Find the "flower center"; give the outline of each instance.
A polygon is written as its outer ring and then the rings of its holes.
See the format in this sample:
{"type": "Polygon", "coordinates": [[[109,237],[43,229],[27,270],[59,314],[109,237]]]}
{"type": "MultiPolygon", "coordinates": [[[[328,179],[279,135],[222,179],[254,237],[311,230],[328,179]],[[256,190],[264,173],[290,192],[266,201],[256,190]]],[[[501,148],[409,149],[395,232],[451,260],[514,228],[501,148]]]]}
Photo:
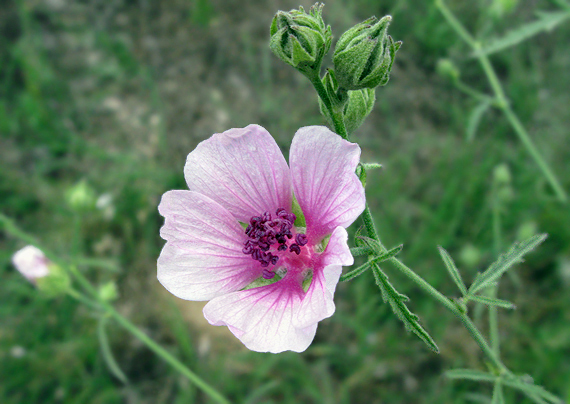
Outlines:
{"type": "Polygon", "coordinates": [[[255,216],[251,218],[245,232],[249,239],[244,242],[243,254],[251,255],[254,260],[259,261],[264,268],[263,273],[263,278],[267,279],[271,279],[275,276],[275,272],[266,268],[271,264],[274,266],[279,261],[279,257],[278,253],[288,251],[300,255],[302,247],[306,245],[308,241],[306,234],[300,233],[293,234],[296,217],[293,213],[289,213],[283,208],[278,208],[272,218],[271,212],[266,212],[261,216],[255,216]]]}

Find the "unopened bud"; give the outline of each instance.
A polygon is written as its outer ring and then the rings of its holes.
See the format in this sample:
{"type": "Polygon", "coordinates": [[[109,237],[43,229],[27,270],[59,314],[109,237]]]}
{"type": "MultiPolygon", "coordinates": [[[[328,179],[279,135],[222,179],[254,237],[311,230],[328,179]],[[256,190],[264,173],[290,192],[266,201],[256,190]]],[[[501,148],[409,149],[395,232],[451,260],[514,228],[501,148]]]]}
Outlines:
{"type": "Polygon", "coordinates": [[[402,42],[396,42],[386,33],[391,20],[392,16],[386,16],[379,20],[374,16],[346,31],[337,42],[333,58],[334,67],[339,85],[346,90],[357,90],[365,88],[372,88],[385,85],[388,81],[396,53],[402,42]]]}
{"type": "Polygon", "coordinates": [[[440,59],[437,63],[436,70],[439,75],[455,83],[460,77],[460,72],[456,65],[449,59],[440,59]]]}
{"type": "Polygon", "coordinates": [[[316,3],[307,14],[302,6],[297,10],[292,10],[288,12],[278,11],[272,22],[270,30],[270,49],[281,59],[306,75],[319,73],[324,55],[329,51],[332,40],[332,36],[330,26],[325,26],[322,16],[323,4],[316,3]]]}
{"type": "Polygon", "coordinates": [[[12,261],[17,270],[32,283],[42,292],[48,296],[52,297],[64,294],[70,288],[70,278],[66,271],[48,259],[40,249],[30,245],[23,248],[14,254],[12,261]]]}
{"type": "Polygon", "coordinates": [[[66,195],[66,199],[68,204],[73,210],[78,211],[83,211],[91,209],[95,206],[95,193],[93,189],[89,186],[85,180],[82,180],[67,190],[66,195]]]}

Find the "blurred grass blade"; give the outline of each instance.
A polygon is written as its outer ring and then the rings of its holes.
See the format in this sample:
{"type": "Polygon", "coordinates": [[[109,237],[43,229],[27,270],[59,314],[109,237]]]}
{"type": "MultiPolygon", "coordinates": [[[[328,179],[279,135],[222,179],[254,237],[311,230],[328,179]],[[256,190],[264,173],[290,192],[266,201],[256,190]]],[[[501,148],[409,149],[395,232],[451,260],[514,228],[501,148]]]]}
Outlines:
{"type": "Polygon", "coordinates": [[[124,384],[128,384],[128,380],[126,376],[120,368],[114,357],[107,337],[106,330],[106,324],[108,319],[106,316],[102,316],[99,321],[98,328],[97,332],[102,354],[106,364],[112,374],[124,384]]]}
{"type": "MultiPolygon", "coordinates": [[[[537,12],[538,19],[508,32],[503,37],[490,41],[488,44],[484,45],[480,52],[488,55],[516,45],[527,39],[545,31],[550,31],[570,17],[570,12],[566,11],[559,11],[557,12],[537,12]]],[[[470,56],[477,57],[476,53],[470,56]]]]}
{"type": "Polygon", "coordinates": [[[505,404],[503,392],[502,385],[500,381],[496,381],[493,392],[492,400],[491,404],[505,404]]]}
{"type": "Polygon", "coordinates": [[[469,142],[473,141],[474,138],[482,118],[487,110],[491,107],[494,99],[490,98],[484,100],[477,105],[472,111],[468,119],[466,131],[466,140],[469,142]]]}
{"type": "Polygon", "coordinates": [[[377,264],[373,264],[372,267],[376,282],[380,289],[384,302],[388,302],[396,315],[404,324],[406,329],[414,333],[427,344],[430,349],[439,354],[439,350],[436,344],[428,333],[423,328],[419,323],[419,318],[406,307],[405,302],[410,299],[406,296],[399,293],[390,283],[386,274],[384,274],[377,264]]]}
{"type": "Polygon", "coordinates": [[[547,234],[542,234],[534,236],[527,240],[519,243],[514,243],[507,253],[502,254],[485,272],[478,275],[469,289],[469,294],[473,295],[482,289],[488,287],[490,283],[497,281],[502,275],[505,272],[515,264],[522,261],[523,256],[532,250],[546,239],[547,234]]]}
{"type": "Polygon", "coordinates": [[[468,369],[454,369],[445,372],[444,374],[447,378],[454,379],[463,379],[468,380],[479,381],[496,382],[497,377],[489,373],[484,372],[476,370],[468,369]]]}
{"type": "Polygon", "coordinates": [[[375,257],[364,264],[344,275],[340,277],[340,281],[349,281],[360,275],[369,269],[371,265],[381,262],[393,257],[399,253],[402,249],[404,245],[400,245],[380,255],[375,257]]]}
{"type": "Polygon", "coordinates": [[[503,382],[504,385],[517,389],[524,393],[530,398],[537,402],[536,397],[537,396],[549,403],[556,404],[562,404],[563,402],[560,398],[551,393],[546,390],[541,386],[531,383],[526,382],[520,378],[513,378],[511,379],[504,379],[503,382]]]}
{"type": "Polygon", "coordinates": [[[450,256],[445,249],[440,246],[437,246],[443,261],[451,277],[456,284],[459,289],[464,296],[467,295],[467,289],[456,266],[454,262],[450,256]]]}
{"type": "Polygon", "coordinates": [[[489,297],[485,296],[475,295],[469,295],[468,298],[473,301],[484,304],[490,306],[494,306],[501,307],[507,309],[516,309],[516,306],[512,303],[508,301],[503,300],[489,297]]]}

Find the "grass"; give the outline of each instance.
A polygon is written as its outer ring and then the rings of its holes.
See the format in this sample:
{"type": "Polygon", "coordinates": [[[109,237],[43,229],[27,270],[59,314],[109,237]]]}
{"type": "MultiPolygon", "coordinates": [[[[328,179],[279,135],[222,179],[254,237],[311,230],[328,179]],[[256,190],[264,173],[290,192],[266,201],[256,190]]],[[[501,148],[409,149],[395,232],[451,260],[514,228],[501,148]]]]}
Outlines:
{"type": "MultiPolygon", "coordinates": [[[[382,300],[370,273],[338,287],[336,315],[320,324],[315,342],[305,353],[272,355],[249,352],[204,325],[192,306],[165,294],[156,280],[156,259],[163,244],[157,233],[162,221],[156,209],[163,191],[185,188],[182,171],[187,152],[213,133],[255,122],[268,128],[285,152],[297,127],[323,123],[310,84],[268,52],[267,35],[275,5],[252,2],[165,1],[159,2],[77,2],[61,8],[57,2],[7,2],[0,11],[0,140],[0,210],[65,260],[82,261],[81,270],[97,283],[116,281],[120,295],[117,308],[233,401],[241,403],[376,403],[489,402],[492,388],[468,382],[448,382],[440,376],[447,369],[469,367],[484,370],[478,349],[455,319],[388,266],[391,281],[411,298],[410,306],[440,346],[441,355],[433,354],[403,328],[382,300]],[[79,181],[86,181],[96,198],[108,193],[111,204],[85,210],[80,221],[65,196],[79,181]]],[[[377,90],[377,103],[371,116],[353,137],[363,148],[363,161],[383,163],[383,170],[369,173],[367,191],[382,239],[390,247],[404,243],[401,259],[448,296],[457,294],[435,247],[442,244],[456,260],[467,283],[494,258],[491,195],[493,168],[505,162],[511,171],[513,195],[503,213],[503,245],[509,245],[530,228],[550,234],[548,240],[519,267],[520,284],[506,277],[498,295],[517,304],[516,312],[499,311],[503,356],[510,368],[531,375],[550,390],[569,401],[570,346],[568,262],[570,255],[570,209],[558,202],[499,112],[485,114],[472,143],[466,142],[466,123],[475,104],[435,72],[438,59],[449,56],[458,64],[464,81],[482,92],[490,91],[477,63],[431,3],[362,1],[327,3],[324,16],[338,39],[341,31],[371,15],[393,14],[392,35],[403,42],[389,85],[377,90]]],[[[107,369],[98,345],[95,318],[84,308],[65,298],[47,301],[13,270],[9,258],[22,244],[0,232],[0,380],[0,403],[205,403],[209,401],[130,336],[110,323],[110,342],[117,361],[131,382],[124,386],[107,369]]],[[[568,92],[570,86],[568,40],[570,33],[567,23],[491,57],[512,105],[566,190],[570,190],[568,92]]],[[[513,11],[490,15],[487,2],[451,4],[461,20],[484,39],[533,19],[534,9],[555,10],[549,2],[521,2],[513,11]]],[[[506,389],[506,402],[529,402],[506,389]]],[[[289,0],[278,5],[282,10],[299,6],[289,0]]],[[[486,333],[486,314],[477,321],[486,333]]]]}

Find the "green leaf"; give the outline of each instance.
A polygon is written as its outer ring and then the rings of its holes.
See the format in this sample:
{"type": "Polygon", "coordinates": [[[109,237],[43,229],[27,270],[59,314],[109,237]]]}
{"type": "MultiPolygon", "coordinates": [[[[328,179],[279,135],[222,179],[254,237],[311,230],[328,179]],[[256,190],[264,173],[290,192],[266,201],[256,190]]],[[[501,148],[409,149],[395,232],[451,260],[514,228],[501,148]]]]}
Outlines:
{"type": "Polygon", "coordinates": [[[406,329],[414,333],[427,344],[430,349],[439,354],[439,350],[436,344],[431,337],[422,327],[419,323],[419,318],[409,310],[405,304],[409,299],[408,297],[398,292],[390,283],[386,274],[384,274],[377,264],[373,264],[372,267],[376,282],[381,291],[384,302],[388,302],[396,315],[404,324],[406,329]]]}
{"type": "Polygon", "coordinates": [[[466,130],[466,140],[469,142],[473,141],[474,138],[482,118],[487,110],[490,108],[493,103],[493,98],[488,98],[479,103],[472,111],[468,119],[466,130]]]}
{"type": "Polygon", "coordinates": [[[487,296],[473,295],[469,295],[468,298],[470,300],[490,306],[494,306],[501,307],[507,309],[514,309],[517,307],[513,303],[504,300],[493,298],[487,296]]]}
{"type": "Polygon", "coordinates": [[[522,261],[523,256],[532,250],[546,239],[547,234],[543,234],[534,236],[527,240],[522,242],[513,244],[509,251],[503,254],[484,272],[478,275],[469,289],[469,295],[475,295],[478,291],[487,287],[492,283],[497,281],[503,274],[515,264],[522,261]]]}
{"type": "Polygon", "coordinates": [[[350,252],[353,257],[354,257],[372,254],[371,253],[372,251],[367,247],[352,247],[354,248],[350,248],[350,252]]]}
{"type": "Polygon", "coordinates": [[[503,392],[502,385],[498,380],[495,384],[493,392],[492,400],[491,404],[505,404],[503,392]]]}
{"type": "Polygon", "coordinates": [[[562,400],[553,394],[549,392],[542,387],[533,383],[529,383],[525,381],[519,377],[514,378],[503,379],[503,384],[510,387],[517,389],[521,391],[531,398],[533,398],[537,403],[536,396],[537,396],[545,400],[550,403],[555,404],[563,404],[562,400]]]}
{"type": "Polygon", "coordinates": [[[557,12],[537,12],[538,19],[532,22],[526,24],[508,32],[502,37],[491,41],[482,48],[479,52],[485,54],[491,54],[516,45],[521,42],[544,31],[552,31],[555,27],[563,22],[570,17],[570,12],[566,11],[559,11],[557,12]]]}
{"type": "Polygon", "coordinates": [[[97,332],[102,354],[105,362],[110,372],[118,379],[124,384],[128,384],[128,380],[126,376],[120,368],[114,357],[107,337],[106,330],[107,317],[102,316],[99,321],[98,328],[97,332]]]}
{"type": "Polygon", "coordinates": [[[364,264],[353,270],[340,277],[340,281],[349,281],[360,275],[369,269],[370,266],[386,260],[393,257],[399,253],[402,249],[404,245],[400,245],[382,254],[372,258],[364,264]]]}
{"type": "Polygon", "coordinates": [[[467,289],[456,266],[454,262],[450,256],[445,249],[438,245],[438,249],[445,265],[451,277],[456,284],[459,289],[464,296],[467,295],[467,289]]]}
{"type": "Polygon", "coordinates": [[[484,372],[476,370],[468,369],[455,369],[447,371],[443,374],[450,379],[461,379],[477,381],[496,382],[497,377],[489,373],[484,372]]]}

